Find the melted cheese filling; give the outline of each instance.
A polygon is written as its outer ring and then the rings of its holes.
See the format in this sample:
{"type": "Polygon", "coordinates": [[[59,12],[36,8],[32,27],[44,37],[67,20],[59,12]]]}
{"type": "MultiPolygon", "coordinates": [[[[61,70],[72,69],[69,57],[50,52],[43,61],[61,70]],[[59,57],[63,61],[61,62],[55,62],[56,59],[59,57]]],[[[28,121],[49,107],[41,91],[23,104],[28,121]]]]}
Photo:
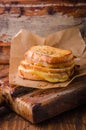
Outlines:
{"type": "Polygon", "coordinates": [[[30,74],[34,74],[38,76],[43,80],[49,81],[50,82],[54,82],[52,83],[57,82],[63,82],[69,79],[70,72],[69,70],[69,73],[65,73],[67,72],[52,74],[54,73],[48,73],[40,71],[29,69],[28,70],[21,66],[20,65],[18,69],[24,72],[24,73],[28,73],[28,76],[30,74]]]}

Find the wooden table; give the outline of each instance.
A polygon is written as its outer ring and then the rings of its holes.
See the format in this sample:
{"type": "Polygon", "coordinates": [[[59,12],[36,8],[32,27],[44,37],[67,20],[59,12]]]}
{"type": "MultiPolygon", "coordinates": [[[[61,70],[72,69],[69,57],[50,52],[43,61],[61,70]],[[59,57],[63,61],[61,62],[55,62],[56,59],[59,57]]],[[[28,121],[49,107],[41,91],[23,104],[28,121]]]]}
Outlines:
{"type": "Polygon", "coordinates": [[[0,108],[0,130],[86,130],[86,104],[81,106],[80,106],[72,110],[59,115],[51,119],[45,121],[41,123],[34,125],[29,122],[25,120],[21,117],[14,113],[15,112],[10,111],[3,107],[0,108]]]}

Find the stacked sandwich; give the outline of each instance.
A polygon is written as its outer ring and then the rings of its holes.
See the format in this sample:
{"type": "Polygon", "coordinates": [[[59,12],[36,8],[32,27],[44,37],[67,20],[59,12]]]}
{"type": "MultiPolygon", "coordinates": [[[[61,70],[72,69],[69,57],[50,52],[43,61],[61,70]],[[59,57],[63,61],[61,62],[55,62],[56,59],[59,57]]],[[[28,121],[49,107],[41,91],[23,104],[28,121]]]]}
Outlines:
{"type": "Polygon", "coordinates": [[[24,60],[22,60],[18,68],[18,75],[22,78],[33,80],[39,80],[52,82],[54,83],[59,82],[63,82],[67,80],[73,75],[74,71],[74,57],[72,53],[72,51],[68,50],[58,49],[60,48],[55,48],[50,46],[42,45],[43,46],[37,45],[39,46],[34,46],[29,49],[25,54],[25,56],[24,60]]]}

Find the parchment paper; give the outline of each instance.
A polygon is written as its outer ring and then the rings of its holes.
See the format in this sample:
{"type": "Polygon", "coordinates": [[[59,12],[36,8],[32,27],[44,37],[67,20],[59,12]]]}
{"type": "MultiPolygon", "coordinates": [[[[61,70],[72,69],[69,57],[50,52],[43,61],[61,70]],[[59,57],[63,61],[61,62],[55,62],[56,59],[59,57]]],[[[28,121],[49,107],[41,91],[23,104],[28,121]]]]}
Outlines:
{"type": "Polygon", "coordinates": [[[52,88],[63,87],[67,87],[68,84],[72,82],[74,78],[84,75],[86,75],[86,55],[85,44],[84,40],[83,40],[79,30],[78,27],[72,27],[74,28],[67,29],[60,31],[56,32],[53,34],[49,35],[45,37],[41,37],[28,31],[23,29],[19,31],[16,35],[12,40],[10,56],[10,62],[9,77],[9,81],[11,84],[23,86],[36,88],[43,89],[52,88]],[[24,59],[24,55],[27,50],[32,46],[35,45],[40,45],[38,44],[43,45],[48,45],[56,47],[65,49],[69,49],[72,50],[73,54],[76,58],[76,64],[80,65],[79,74],[76,75],[71,79],[70,80],[63,83],[50,83],[46,81],[35,81],[23,79],[19,77],[17,71],[18,71],[18,67],[20,63],[20,61],[24,59]]]}

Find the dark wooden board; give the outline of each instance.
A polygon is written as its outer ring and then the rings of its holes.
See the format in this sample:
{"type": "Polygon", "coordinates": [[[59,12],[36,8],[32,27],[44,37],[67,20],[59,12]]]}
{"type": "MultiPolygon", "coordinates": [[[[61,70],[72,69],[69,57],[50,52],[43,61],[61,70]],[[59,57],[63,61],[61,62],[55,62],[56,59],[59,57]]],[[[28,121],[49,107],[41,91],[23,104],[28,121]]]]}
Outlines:
{"type": "Polygon", "coordinates": [[[83,106],[79,106],[79,107],[74,109],[61,114],[48,120],[35,125],[27,121],[15,113],[3,107],[0,108],[0,130],[86,130],[86,105],[81,105],[83,106]]]}
{"type": "MultiPolygon", "coordinates": [[[[8,77],[6,77],[2,78],[2,81],[1,90],[7,105],[9,107],[17,113],[26,119],[32,122],[33,123],[37,123],[43,121],[59,114],[63,112],[75,108],[73,107],[77,107],[78,105],[86,103],[86,76],[81,76],[83,77],[78,78],[71,84],[66,88],[51,89],[45,90],[41,90],[28,88],[9,85],[8,81],[8,77]],[[2,87],[3,86],[5,87],[2,87]]],[[[4,71],[6,72],[5,68],[4,71]]]]}

